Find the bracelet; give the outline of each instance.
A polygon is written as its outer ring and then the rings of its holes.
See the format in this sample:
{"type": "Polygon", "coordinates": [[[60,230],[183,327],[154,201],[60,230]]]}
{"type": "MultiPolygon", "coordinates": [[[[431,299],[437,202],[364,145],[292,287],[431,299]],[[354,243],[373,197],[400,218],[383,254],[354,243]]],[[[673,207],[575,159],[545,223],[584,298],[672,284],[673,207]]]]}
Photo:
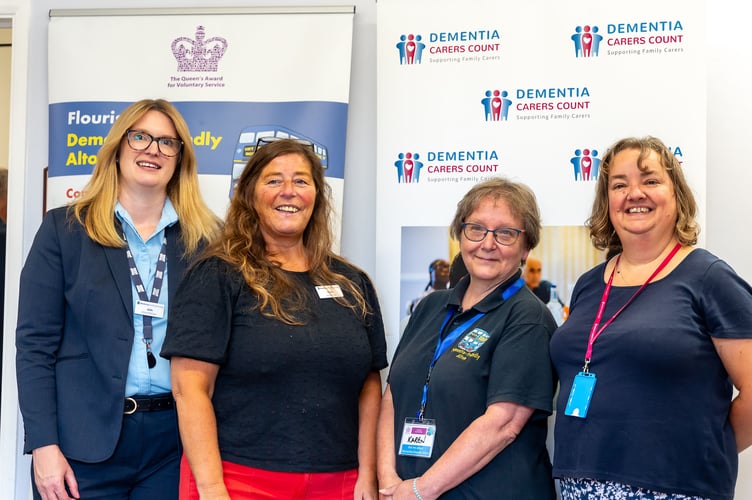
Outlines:
{"type": "Polygon", "coordinates": [[[414,478],[412,482],[412,488],[417,500],[424,500],[420,493],[419,492],[417,486],[417,479],[419,478],[414,478]]]}

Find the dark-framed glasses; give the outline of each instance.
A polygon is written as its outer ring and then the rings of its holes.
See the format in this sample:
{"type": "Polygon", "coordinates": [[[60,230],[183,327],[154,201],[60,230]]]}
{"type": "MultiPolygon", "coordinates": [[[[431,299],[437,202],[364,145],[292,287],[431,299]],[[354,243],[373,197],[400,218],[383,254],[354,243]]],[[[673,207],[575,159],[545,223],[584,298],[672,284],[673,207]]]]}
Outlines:
{"type": "Polygon", "coordinates": [[[310,141],[303,139],[295,138],[291,137],[277,136],[268,136],[266,137],[259,137],[256,144],[256,150],[266,145],[282,140],[288,140],[304,146],[309,147],[315,152],[316,152],[314,144],[310,141]]]}
{"type": "Polygon", "coordinates": [[[126,133],[127,141],[130,147],[137,151],[143,151],[149,148],[152,142],[156,142],[159,152],[165,156],[169,157],[173,157],[179,154],[184,144],[182,140],[170,137],[154,137],[145,132],[137,130],[128,130],[126,133]]]}
{"type": "Polygon", "coordinates": [[[461,227],[464,235],[469,241],[478,242],[483,241],[488,233],[492,233],[495,241],[499,244],[507,246],[514,244],[517,240],[520,234],[525,231],[521,229],[511,228],[507,228],[489,229],[481,225],[472,223],[463,223],[461,227]]]}

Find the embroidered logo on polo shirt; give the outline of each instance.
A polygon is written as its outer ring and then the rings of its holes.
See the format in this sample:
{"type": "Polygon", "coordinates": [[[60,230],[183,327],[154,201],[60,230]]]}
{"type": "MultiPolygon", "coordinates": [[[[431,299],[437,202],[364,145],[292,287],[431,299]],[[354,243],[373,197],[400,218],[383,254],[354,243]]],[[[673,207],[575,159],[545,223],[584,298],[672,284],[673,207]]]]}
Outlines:
{"type": "Polygon", "coordinates": [[[490,337],[490,334],[481,328],[475,328],[467,333],[453,350],[453,352],[457,353],[457,358],[465,360],[464,359],[471,357],[477,360],[481,357],[476,353],[490,337]]]}

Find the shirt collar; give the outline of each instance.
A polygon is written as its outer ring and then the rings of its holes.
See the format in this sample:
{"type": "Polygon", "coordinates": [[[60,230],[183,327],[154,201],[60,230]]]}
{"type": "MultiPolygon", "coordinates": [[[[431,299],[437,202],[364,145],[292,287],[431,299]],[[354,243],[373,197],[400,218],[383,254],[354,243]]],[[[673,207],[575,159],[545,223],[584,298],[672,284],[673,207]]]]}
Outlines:
{"type": "MultiPolygon", "coordinates": [[[[160,219],[154,233],[157,234],[167,227],[174,225],[178,220],[178,215],[168,196],[165,201],[160,219]]],[[[130,215],[124,207],[117,200],[115,208],[115,214],[121,222],[126,224],[135,230],[135,225],[130,215]]]]}
{"type": "MultiPolygon", "coordinates": [[[[471,308],[481,312],[487,312],[501,305],[504,301],[502,297],[503,292],[513,284],[521,277],[522,271],[518,269],[512,276],[500,284],[491,292],[479,302],[471,308]]],[[[453,307],[460,308],[462,300],[470,282],[470,277],[467,275],[457,283],[452,291],[447,304],[448,307],[453,307]]]]}

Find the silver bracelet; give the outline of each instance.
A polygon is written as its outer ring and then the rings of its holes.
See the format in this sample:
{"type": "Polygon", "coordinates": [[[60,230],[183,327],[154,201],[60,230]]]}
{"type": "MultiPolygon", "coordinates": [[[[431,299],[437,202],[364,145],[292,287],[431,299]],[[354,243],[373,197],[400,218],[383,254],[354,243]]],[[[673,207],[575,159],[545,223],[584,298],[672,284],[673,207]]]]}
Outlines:
{"type": "Polygon", "coordinates": [[[424,500],[420,493],[419,492],[417,486],[417,479],[419,478],[414,478],[412,482],[412,488],[417,500],[424,500]]]}

